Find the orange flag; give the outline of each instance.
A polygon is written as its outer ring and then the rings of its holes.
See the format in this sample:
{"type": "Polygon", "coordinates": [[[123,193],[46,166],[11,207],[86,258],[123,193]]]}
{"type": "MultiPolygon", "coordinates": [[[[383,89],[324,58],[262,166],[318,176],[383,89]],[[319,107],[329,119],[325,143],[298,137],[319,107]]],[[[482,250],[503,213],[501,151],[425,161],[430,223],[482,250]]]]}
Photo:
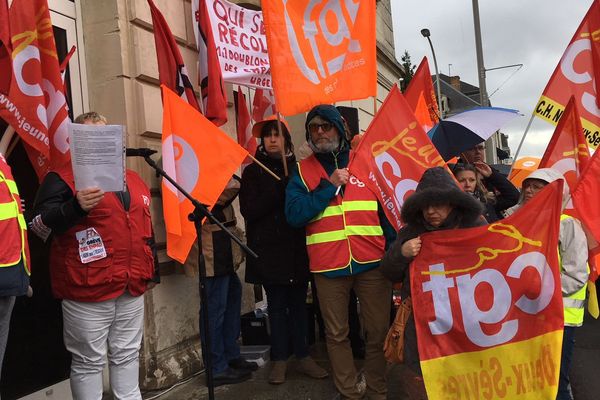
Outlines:
{"type": "Polygon", "coordinates": [[[287,116],[306,111],[318,104],[365,98],[376,95],[377,83],[376,38],[376,13],[375,0],[341,1],[332,2],[303,0],[292,1],[264,1],[262,5],[274,91],[278,111],[287,116]]]}
{"type": "MultiPolygon", "coordinates": [[[[163,121],[162,146],[163,168],[181,186],[200,202],[210,208],[214,205],[227,183],[249,153],[237,144],[234,140],[224,133],[178,95],[161,84],[163,99],[163,121]]],[[[167,234],[167,255],[183,264],[196,238],[194,223],[188,220],[188,215],[194,211],[194,206],[167,181],[163,180],[162,192],[163,200],[163,210],[167,234]]]]}
{"type": "MultiPolygon", "coordinates": [[[[549,143],[540,163],[538,168],[552,168],[563,174],[571,193],[574,190],[581,172],[587,164],[590,158],[588,146],[584,137],[579,115],[574,97],[571,97],[549,143]]],[[[571,200],[569,201],[564,211],[567,214],[577,217],[571,200]]]]}
{"type": "Polygon", "coordinates": [[[535,400],[556,398],[560,365],[563,328],[563,304],[557,251],[563,180],[550,184],[517,212],[505,219],[490,225],[468,229],[439,231],[421,235],[422,245],[419,254],[410,265],[411,290],[414,314],[421,368],[429,399],[508,399],[535,400]]]}
{"type": "Polygon", "coordinates": [[[417,122],[413,113],[396,84],[390,92],[362,138],[351,158],[348,168],[351,174],[363,182],[377,195],[389,221],[399,230],[402,225],[400,218],[400,210],[405,198],[414,191],[424,171],[430,167],[439,166],[446,167],[445,163],[421,127],[417,122]]]}
{"type": "Polygon", "coordinates": [[[439,113],[438,106],[427,59],[424,56],[409,84],[404,94],[405,99],[414,113],[419,123],[427,133],[439,120],[439,113]]]}
{"type": "Polygon", "coordinates": [[[588,12],[582,21],[549,81],[534,111],[534,115],[556,125],[570,97],[574,96],[579,111],[584,132],[588,145],[595,149],[600,143],[600,111],[595,84],[600,78],[600,43],[596,37],[600,27],[600,0],[594,0],[588,12]]]}

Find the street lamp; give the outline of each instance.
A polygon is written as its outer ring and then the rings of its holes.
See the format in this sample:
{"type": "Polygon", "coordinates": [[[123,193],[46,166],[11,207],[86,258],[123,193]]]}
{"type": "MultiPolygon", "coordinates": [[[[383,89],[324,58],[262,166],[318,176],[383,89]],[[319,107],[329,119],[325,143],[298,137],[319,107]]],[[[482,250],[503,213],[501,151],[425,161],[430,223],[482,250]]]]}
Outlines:
{"type": "Polygon", "coordinates": [[[430,33],[429,29],[425,28],[420,31],[423,37],[424,37],[428,40],[432,53],[433,57],[436,76],[437,95],[439,114],[440,112],[440,120],[443,119],[443,113],[441,99],[441,95],[440,80],[437,62],[434,49],[430,37],[430,33]]]}

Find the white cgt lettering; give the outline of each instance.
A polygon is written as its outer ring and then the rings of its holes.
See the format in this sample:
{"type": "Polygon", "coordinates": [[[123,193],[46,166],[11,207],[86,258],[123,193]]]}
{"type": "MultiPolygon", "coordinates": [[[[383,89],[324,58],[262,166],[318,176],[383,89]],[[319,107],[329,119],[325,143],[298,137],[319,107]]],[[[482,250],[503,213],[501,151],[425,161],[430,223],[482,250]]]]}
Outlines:
{"type": "Polygon", "coordinates": [[[416,190],[418,184],[415,180],[407,178],[405,179],[400,179],[398,183],[394,186],[392,182],[384,171],[384,167],[386,164],[390,166],[393,174],[396,178],[401,178],[402,175],[400,167],[396,160],[387,152],[384,152],[376,157],[375,158],[375,162],[381,175],[383,176],[388,187],[394,191],[395,198],[394,200],[399,210],[402,205],[407,192],[416,190]]]}
{"type": "MultiPolygon", "coordinates": [[[[473,343],[482,347],[488,347],[508,342],[517,334],[519,327],[518,319],[507,320],[501,323],[496,333],[487,334],[482,328],[482,324],[497,324],[506,318],[510,309],[512,298],[511,289],[506,279],[497,269],[482,269],[473,275],[465,274],[452,278],[444,275],[444,264],[429,265],[429,271],[433,273],[428,281],[422,283],[423,293],[431,292],[436,320],[428,322],[430,330],[433,335],[440,335],[449,332],[453,326],[453,311],[450,299],[449,290],[455,287],[458,293],[460,311],[466,336],[473,343]],[[475,295],[478,285],[486,284],[492,291],[492,306],[485,310],[480,309],[475,300],[475,295]]],[[[505,276],[519,280],[524,270],[529,267],[533,267],[541,279],[541,286],[538,293],[524,293],[515,301],[514,305],[525,313],[533,315],[543,310],[550,304],[555,288],[555,281],[550,267],[544,254],[539,252],[529,252],[520,255],[512,262],[505,276]]]]}
{"type": "Polygon", "coordinates": [[[585,110],[594,115],[600,117],[600,110],[596,104],[596,91],[595,82],[589,71],[577,72],[574,67],[577,57],[582,53],[586,51],[591,51],[591,43],[589,38],[575,40],[567,49],[561,61],[560,66],[563,75],[570,81],[576,84],[586,84],[591,81],[593,93],[584,92],[581,98],[581,103],[585,109],[585,110]]]}

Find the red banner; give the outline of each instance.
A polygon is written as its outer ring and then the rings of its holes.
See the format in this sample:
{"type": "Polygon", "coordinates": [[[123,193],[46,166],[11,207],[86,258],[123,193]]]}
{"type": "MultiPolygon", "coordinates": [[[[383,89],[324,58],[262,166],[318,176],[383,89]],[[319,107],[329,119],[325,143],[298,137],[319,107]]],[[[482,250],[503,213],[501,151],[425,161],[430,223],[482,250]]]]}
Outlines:
{"type": "MultiPolygon", "coordinates": [[[[600,246],[597,244],[600,243],[600,207],[597,206],[600,204],[600,151],[596,151],[587,166],[583,171],[579,181],[575,189],[572,193],[573,202],[581,220],[585,226],[589,239],[589,246],[592,252],[597,255],[600,253],[600,246]]],[[[600,264],[596,266],[600,268],[600,264]]]]}
{"type": "Polygon", "coordinates": [[[574,96],[579,111],[584,132],[588,145],[595,149],[600,143],[600,110],[594,82],[598,82],[600,77],[600,47],[598,32],[600,28],[600,1],[594,0],[588,12],[582,21],[544,90],[534,112],[536,116],[556,125],[560,118],[570,97],[574,96]]]}
{"type": "Polygon", "coordinates": [[[439,120],[439,111],[427,58],[423,57],[404,94],[405,99],[414,113],[419,123],[427,133],[439,120]]]}
{"type": "Polygon", "coordinates": [[[390,92],[362,138],[348,166],[349,172],[367,185],[377,195],[389,221],[399,230],[402,225],[400,218],[400,211],[405,198],[414,191],[424,171],[429,168],[436,166],[445,167],[445,163],[423,130],[397,86],[395,85],[390,92]]]}
{"type": "Polygon", "coordinates": [[[292,115],[306,111],[318,104],[349,100],[360,99],[376,95],[377,84],[376,37],[376,11],[375,0],[341,1],[309,0],[296,0],[292,1],[262,1],[263,15],[266,30],[274,92],[279,112],[285,115],[292,115]]]}
{"type": "Polygon", "coordinates": [[[563,181],[559,180],[549,185],[512,216],[491,225],[457,231],[447,230],[421,235],[422,247],[411,265],[411,289],[420,360],[429,399],[474,399],[481,398],[508,399],[555,400],[557,391],[563,327],[563,305],[558,258],[558,240],[563,181]]]}
{"type": "MultiPolygon", "coordinates": [[[[252,128],[251,119],[245,97],[240,86],[238,86],[237,97],[235,102],[237,119],[237,136],[238,144],[248,151],[250,155],[254,156],[256,152],[257,146],[256,138],[252,134],[252,128]]],[[[252,159],[248,158],[242,163],[242,170],[248,164],[252,163],[252,159]]]]}
{"type": "Polygon", "coordinates": [[[70,161],[68,138],[68,130],[69,116],[59,67],[59,63],[48,6],[46,0],[14,0],[9,10],[12,53],[12,77],[8,95],[0,94],[0,116],[13,126],[23,140],[30,159],[40,178],[44,175],[48,167],[46,160],[50,158],[53,167],[58,167],[70,161]]]}
{"type": "MultiPolygon", "coordinates": [[[[571,97],[547,147],[538,168],[552,168],[561,173],[564,177],[571,192],[574,190],[581,172],[587,164],[590,158],[589,150],[584,135],[574,97],[571,97]]],[[[577,217],[571,200],[566,205],[564,213],[577,217]]]]}
{"type": "Polygon", "coordinates": [[[259,122],[277,113],[273,91],[271,90],[256,89],[254,96],[252,110],[252,118],[255,122],[259,122]]]}

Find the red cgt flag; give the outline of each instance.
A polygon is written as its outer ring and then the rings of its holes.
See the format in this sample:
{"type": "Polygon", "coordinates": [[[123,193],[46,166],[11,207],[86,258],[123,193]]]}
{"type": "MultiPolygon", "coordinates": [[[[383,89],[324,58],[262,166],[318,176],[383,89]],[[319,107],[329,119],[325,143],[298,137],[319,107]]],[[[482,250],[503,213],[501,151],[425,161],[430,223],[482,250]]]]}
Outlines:
{"type": "Polygon", "coordinates": [[[14,0],[9,10],[10,28],[12,55],[11,53],[12,73],[8,95],[0,93],[0,116],[13,126],[24,142],[26,150],[39,179],[43,177],[49,168],[48,159],[50,159],[51,167],[59,167],[70,162],[68,131],[69,116],[59,67],[59,63],[47,1],[43,0],[14,0]]]}
{"type": "MultiPolygon", "coordinates": [[[[591,253],[596,256],[596,261],[599,261],[600,247],[600,208],[597,204],[600,204],[600,151],[596,151],[583,171],[572,195],[574,205],[589,237],[588,243],[591,253]]],[[[600,263],[596,263],[596,268],[600,267],[600,263]]],[[[596,273],[600,273],[597,269],[596,273]]]]}
{"type": "Polygon", "coordinates": [[[404,94],[405,99],[414,113],[419,123],[427,133],[439,120],[439,111],[427,58],[424,56],[409,84],[404,94]]]}
{"type": "Polygon", "coordinates": [[[0,71],[3,71],[0,74],[0,94],[6,96],[9,90],[12,73],[11,48],[9,24],[9,17],[8,4],[7,0],[0,0],[0,71]]]}
{"type": "Polygon", "coordinates": [[[147,0],[150,7],[154,30],[154,34],[158,65],[160,83],[167,87],[178,94],[193,107],[197,110],[200,110],[192,85],[189,79],[185,65],[177,44],[165,19],[152,0],[147,0]]]}
{"type": "Polygon", "coordinates": [[[519,210],[508,218],[490,225],[468,229],[437,231],[421,235],[422,244],[418,255],[410,265],[411,291],[417,337],[421,369],[429,399],[465,398],[470,399],[482,398],[535,400],[556,398],[560,365],[563,328],[563,304],[557,252],[563,181],[559,180],[550,184],[519,210]]]}
{"type": "Polygon", "coordinates": [[[570,97],[574,96],[580,115],[583,128],[588,145],[595,149],[600,143],[600,110],[594,82],[600,81],[600,43],[596,38],[598,30],[600,30],[600,0],[594,0],[589,10],[577,30],[550,79],[534,111],[534,115],[555,125],[557,124],[570,97]]]}
{"type": "MultiPolygon", "coordinates": [[[[162,145],[163,167],[170,176],[196,199],[209,208],[213,206],[229,180],[249,153],[175,93],[161,84],[163,100],[163,120],[162,145]]],[[[167,181],[163,180],[162,194],[163,200],[163,212],[167,235],[167,255],[183,264],[196,238],[195,226],[187,217],[194,209],[193,204],[182,195],[167,181]]]]}
{"type": "Polygon", "coordinates": [[[424,171],[429,168],[436,166],[447,166],[444,161],[416,120],[412,111],[397,86],[395,85],[390,92],[362,138],[352,157],[348,167],[351,174],[369,186],[373,192],[377,195],[389,221],[399,230],[402,225],[400,218],[400,210],[405,198],[414,191],[424,171]]]}
{"type": "Polygon", "coordinates": [[[256,89],[254,96],[252,110],[252,119],[257,122],[267,119],[266,118],[276,114],[277,110],[274,95],[272,90],[256,89]]]}
{"type": "Polygon", "coordinates": [[[217,55],[215,42],[212,33],[210,18],[208,13],[206,0],[192,0],[192,8],[194,16],[194,31],[199,52],[198,57],[198,78],[201,90],[202,102],[205,117],[217,126],[221,126],[227,122],[227,98],[219,60],[217,55]]]}
{"type": "MultiPolygon", "coordinates": [[[[587,164],[590,158],[590,153],[583,132],[575,100],[572,95],[547,147],[538,168],[552,168],[563,174],[566,181],[571,192],[574,190],[581,172],[587,164]]],[[[567,214],[577,217],[571,200],[569,201],[564,211],[567,214]]]]}
{"type": "MultiPolygon", "coordinates": [[[[248,151],[249,155],[254,155],[256,153],[257,145],[256,139],[252,134],[252,127],[250,114],[247,106],[245,97],[240,86],[238,86],[236,106],[237,120],[237,136],[238,144],[248,151]]],[[[247,165],[252,162],[250,159],[246,159],[242,165],[242,169],[247,165]]]]}

